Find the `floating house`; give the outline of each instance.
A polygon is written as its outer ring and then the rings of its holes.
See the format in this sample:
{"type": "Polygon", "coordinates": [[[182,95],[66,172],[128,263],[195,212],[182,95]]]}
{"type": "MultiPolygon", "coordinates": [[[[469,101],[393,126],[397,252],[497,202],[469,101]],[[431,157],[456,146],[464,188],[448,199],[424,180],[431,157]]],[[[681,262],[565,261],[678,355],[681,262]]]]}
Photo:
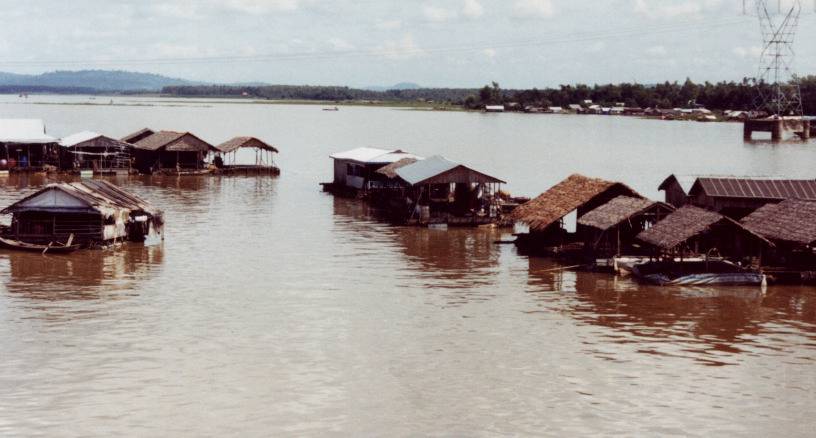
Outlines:
{"type": "Polygon", "coordinates": [[[57,144],[57,139],[46,134],[46,130],[44,122],[38,119],[0,119],[0,171],[35,171],[59,168],[59,148],[57,144]]]}
{"type": "Polygon", "coordinates": [[[597,257],[608,257],[625,255],[639,255],[643,252],[640,247],[635,244],[635,237],[639,234],[664,218],[675,209],[666,203],[652,201],[647,199],[628,196],[619,196],[606,203],[586,213],[577,220],[577,224],[583,228],[584,249],[597,257]]]}
{"type": "Polygon", "coordinates": [[[3,209],[0,214],[12,214],[11,225],[5,237],[9,237],[21,242],[45,244],[52,242],[71,242],[85,246],[96,246],[124,240],[141,241],[153,230],[159,232],[163,223],[162,212],[140,198],[110,183],[100,180],[84,180],[83,182],[50,184],[43,189],[3,209]]]}
{"type": "Polygon", "coordinates": [[[213,145],[188,132],[162,131],[157,131],[140,139],[133,144],[134,148],[135,165],[141,173],[152,173],[156,172],[171,173],[195,173],[205,168],[205,159],[210,152],[219,152],[213,145]]]}
{"type": "Polygon", "coordinates": [[[332,183],[323,183],[324,190],[337,194],[357,196],[357,194],[364,193],[371,187],[376,187],[388,182],[381,174],[375,174],[378,169],[406,158],[418,159],[422,158],[400,150],[388,150],[376,148],[361,147],[329,156],[333,159],[334,176],[332,183]]]}
{"type": "Polygon", "coordinates": [[[760,257],[763,249],[774,245],[770,241],[733,220],[721,214],[690,205],[686,205],[673,212],[646,230],[637,235],[637,240],[651,247],[654,256],[682,257],[711,254],[736,259],[760,257]]]}
{"type": "Polygon", "coordinates": [[[773,242],[775,246],[769,255],[764,258],[763,263],[767,271],[778,277],[788,277],[785,279],[816,281],[816,202],[790,199],[774,204],[767,204],[741,220],[743,226],[773,242]]]}
{"type": "Polygon", "coordinates": [[[689,186],[690,178],[671,175],[658,188],[665,191],[666,202],[678,206],[689,204],[719,212],[734,219],[739,219],[768,203],[777,203],[785,199],[816,200],[816,180],[807,180],[764,178],[706,177],[693,177],[693,183],[689,186]]]}
{"type": "Polygon", "coordinates": [[[61,153],[61,159],[62,169],[75,171],[92,170],[94,174],[101,174],[106,175],[128,173],[131,167],[131,151],[134,147],[126,142],[91,131],[83,131],[61,139],[59,144],[62,148],[61,153]]]}
{"type": "Polygon", "coordinates": [[[375,199],[391,201],[391,207],[410,224],[419,224],[476,225],[494,223],[500,219],[501,205],[497,195],[504,181],[440,156],[433,156],[426,159],[415,157],[407,157],[378,169],[377,173],[386,179],[382,183],[372,187],[371,196],[375,199]]]}
{"type": "Polygon", "coordinates": [[[537,197],[515,209],[510,215],[510,219],[527,224],[530,232],[519,235],[515,243],[522,249],[547,252],[551,249],[574,243],[581,243],[580,230],[576,224],[576,233],[568,233],[564,225],[564,218],[574,211],[579,219],[587,213],[619,196],[642,198],[635,190],[622,183],[587,177],[579,174],[573,174],[537,197]]]}
{"type": "Polygon", "coordinates": [[[218,156],[213,161],[219,173],[233,174],[234,173],[249,174],[266,173],[276,175],[280,173],[279,169],[275,164],[273,155],[279,152],[275,147],[260,140],[254,137],[236,137],[216,146],[218,156]],[[251,150],[255,155],[255,163],[250,165],[244,164],[236,164],[236,157],[239,150],[251,150]]]}

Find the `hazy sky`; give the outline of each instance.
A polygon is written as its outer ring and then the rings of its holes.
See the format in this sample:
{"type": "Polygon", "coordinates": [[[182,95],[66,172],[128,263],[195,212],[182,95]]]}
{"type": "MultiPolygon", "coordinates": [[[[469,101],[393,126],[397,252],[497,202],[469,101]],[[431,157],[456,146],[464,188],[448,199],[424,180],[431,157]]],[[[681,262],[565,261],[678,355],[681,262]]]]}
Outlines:
{"type": "MultiPolygon", "coordinates": [[[[757,18],[742,14],[742,0],[196,0],[148,0],[130,1],[53,0],[1,1],[4,20],[0,33],[0,71],[35,73],[57,69],[112,68],[151,72],[197,80],[219,82],[258,81],[289,84],[389,85],[406,80],[428,86],[473,87],[495,80],[505,87],[545,87],[563,83],[650,82],[691,78],[695,80],[739,79],[755,75],[760,39],[757,18]]],[[[816,15],[811,0],[807,0],[797,39],[797,72],[816,73],[816,15]]]]}

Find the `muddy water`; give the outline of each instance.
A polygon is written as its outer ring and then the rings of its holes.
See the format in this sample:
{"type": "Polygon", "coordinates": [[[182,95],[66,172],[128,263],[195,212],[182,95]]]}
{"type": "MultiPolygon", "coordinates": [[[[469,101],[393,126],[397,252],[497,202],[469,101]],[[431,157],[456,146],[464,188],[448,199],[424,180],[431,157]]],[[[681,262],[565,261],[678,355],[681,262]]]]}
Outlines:
{"type": "MultiPolygon", "coordinates": [[[[321,194],[316,183],[330,179],[329,152],[363,145],[398,147],[427,155],[439,152],[508,180],[513,193],[533,195],[574,171],[626,181],[647,195],[658,196],[656,186],[669,172],[813,176],[816,146],[743,144],[739,125],[662,122],[618,118],[463,114],[344,107],[338,112],[323,112],[317,107],[114,98],[114,105],[67,105],[63,103],[109,103],[82,97],[0,98],[0,117],[43,117],[54,136],[91,128],[117,136],[145,127],[194,131],[214,143],[235,135],[257,135],[279,146],[280,178],[139,177],[111,179],[166,209],[166,237],[114,251],[84,251],[67,257],[0,252],[0,436],[141,436],[408,435],[575,434],[801,436],[812,435],[816,380],[816,289],[795,287],[696,289],[646,288],[628,279],[596,274],[555,271],[551,260],[519,256],[512,246],[494,244],[507,230],[461,229],[447,231],[392,227],[375,221],[364,205],[321,194]]],[[[40,176],[0,178],[0,205],[4,206],[54,180],[40,176]]]]}

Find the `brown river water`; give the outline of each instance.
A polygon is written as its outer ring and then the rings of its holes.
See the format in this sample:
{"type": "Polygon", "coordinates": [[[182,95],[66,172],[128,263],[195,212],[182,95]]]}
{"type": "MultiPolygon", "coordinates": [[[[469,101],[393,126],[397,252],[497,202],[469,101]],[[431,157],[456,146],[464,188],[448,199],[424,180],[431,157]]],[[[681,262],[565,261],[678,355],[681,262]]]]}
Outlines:
{"type": "MultiPolygon", "coordinates": [[[[112,250],[82,251],[66,257],[0,252],[0,436],[402,436],[435,435],[812,436],[816,423],[816,287],[800,287],[656,288],[604,274],[552,270],[552,260],[520,256],[512,245],[496,245],[510,230],[472,229],[433,230],[397,227],[375,221],[364,204],[322,194],[317,183],[331,179],[330,153],[359,146],[395,147],[424,155],[440,153],[507,180],[514,195],[535,195],[573,172],[622,180],[648,196],[658,197],[657,184],[671,172],[816,177],[816,144],[742,143],[740,125],[669,122],[613,117],[433,112],[352,106],[324,113],[319,106],[118,98],[38,96],[24,100],[0,96],[0,116],[45,118],[50,135],[61,136],[89,128],[117,137],[144,127],[193,131],[213,143],[238,135],[256,135],[278,146],[281,177],[126,177],[110,179],[166,210],[165,238],[112,250]]],[[[0,206],[4,206],[54,180],[44,176],[0,176],[0,206]]]]}

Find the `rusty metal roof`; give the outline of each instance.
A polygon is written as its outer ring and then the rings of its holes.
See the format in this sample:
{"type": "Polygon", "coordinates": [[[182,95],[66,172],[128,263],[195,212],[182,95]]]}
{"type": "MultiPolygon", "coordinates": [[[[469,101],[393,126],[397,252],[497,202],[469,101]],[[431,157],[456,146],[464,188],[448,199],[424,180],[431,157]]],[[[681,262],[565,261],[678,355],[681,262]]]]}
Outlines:
{"type": "Polygon", "coordinates": [[[816,200],[816,180],[770,179],[733,178],[700,177],[694,184],[689,192],[690,196],[702,193],[712,197],[765,199],[793,199],[816,200]]]}

